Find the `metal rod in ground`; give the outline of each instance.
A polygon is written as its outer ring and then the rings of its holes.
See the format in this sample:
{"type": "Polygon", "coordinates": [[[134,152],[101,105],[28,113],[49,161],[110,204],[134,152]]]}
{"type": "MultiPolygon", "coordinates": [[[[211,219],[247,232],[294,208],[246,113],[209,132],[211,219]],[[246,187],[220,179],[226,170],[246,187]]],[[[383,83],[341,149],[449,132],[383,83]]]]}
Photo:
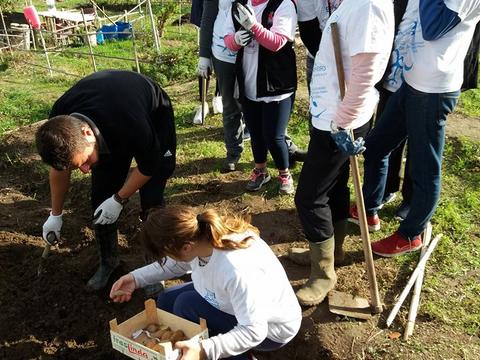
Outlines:
{"type": "Polygon", "coordinates": [[[94,72],[98,71],[97,70],[97,68],[95,60],[92,46],[89,33],[88,32],[88,27],[85,16],[83,8],[82,7],[81,11],[83,22],[84,23],[87,42],[89,49],[89,51],[90,57],[94,72]]]}
{"type": "Polygon", "coordinates": [[[158,37],[158,33],[156,27],[154,19],[154,17],[150,0],[147,0],[147,6],[151,23],[153,37],[154,37],[155,48],[157,52],[158,55],[160,55],[160,41],[158,37]]]}
{"type": "MultiPolygon", "coordinates": [[[[413,334],[414,327],[419,305],[421,289],[422,287],[424,275],[424,271],[421,271],[416,279],[415,284],[412,295],[410,307],[408,315],[408,320],[407,324],[405,328],[403,340],[408,340],[409,336],[413,334]]],[[[420,258],[424,255],[430,242],[432,234],[432,226],[430,222],[428,222],[425,230],[423,236],[423,246],[421,250],[420,258]]]]}
{"type": "Polygon", "coordinates": [[[48,50],[47,52],[45,41],[41,29],[39,29],[38,32],[39,35],[41,40],[41,43],[46,60],[49,71],[49,75],[52,76],[53,74],[50,61],[49,59],[48,50]]]}
{"type": "Polygon", "coordinates": [[[4,31],[6,36],[8,47],[11,54],[13,54],[13,53],[10,41],[8,34],[8,32],[6,26],[2,9],[0,7],[0,14],[4,31]]]}
{"type": "Polygon", "coordinates": [[[400,308],[407,296],[410,290],[414,284],[420,272],[424,271],[426,262],[432,253],[439,241],[443,234],[439,234],[433,239],[425,253],[421,258],[417,266],[406,285],[393,309],[392,310],[389,315],[386,322],[387,328],[391,325],[398,312],[400,308]]]}

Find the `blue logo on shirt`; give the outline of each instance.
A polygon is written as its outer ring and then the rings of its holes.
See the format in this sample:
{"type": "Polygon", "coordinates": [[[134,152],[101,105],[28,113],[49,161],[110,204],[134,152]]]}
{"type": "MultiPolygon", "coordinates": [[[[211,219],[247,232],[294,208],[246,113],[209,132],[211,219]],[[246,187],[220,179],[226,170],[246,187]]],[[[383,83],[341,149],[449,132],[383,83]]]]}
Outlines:
{"type": "Polygon", "coordinates": [[[214,292],[207,289],[206,290],[206,294],[204,295],[204,299],[210,304],[216,308],[219,308],[219,304],[217,300],[214,292]]]}

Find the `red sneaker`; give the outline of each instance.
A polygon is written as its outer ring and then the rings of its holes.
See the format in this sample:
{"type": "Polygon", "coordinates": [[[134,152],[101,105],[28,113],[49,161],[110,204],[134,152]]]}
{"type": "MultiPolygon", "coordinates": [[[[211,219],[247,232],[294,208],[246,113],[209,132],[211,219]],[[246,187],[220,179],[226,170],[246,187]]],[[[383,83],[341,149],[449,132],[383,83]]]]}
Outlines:
{"type": "MultiPolygon", "coordinates": [[[[375,215],[367,215],[367,222],[369,231],[372,232],[379,231],[381,226],[380,225],[380,221],[379,217],[376,213],[375,215]]],[[[348,221],[356,224],[359,225],[359,217],[358,210],[356,205],[352,205],[350,209],[350,216],[348,220],[348,221]]]]}
{"type": "Polygon", "coordinates": [[[409,240],[396,231],[395,233],[390,236],[379,241],[375,242],[371,244],[372,252],[375,254],[385,257],[392,257],[404,254],[404,253],[411,252],[418,250],[423,246],[422,241],[419,236],[418,236],[411,240],[409,240]]]}

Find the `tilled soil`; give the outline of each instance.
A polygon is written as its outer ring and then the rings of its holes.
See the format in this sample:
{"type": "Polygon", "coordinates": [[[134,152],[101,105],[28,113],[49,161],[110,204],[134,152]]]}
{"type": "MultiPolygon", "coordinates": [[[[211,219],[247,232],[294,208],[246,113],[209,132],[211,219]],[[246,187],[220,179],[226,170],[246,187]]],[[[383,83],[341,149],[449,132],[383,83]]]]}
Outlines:
{"type": "MultiPolygon", "coordinates": [[[[64,215],[63,242],[53,249],[44,266],[44,272],[37,277],[37,269],[44,244],[41,238],[41,226],[48,215],[49,201],[47,170],[40,162],[33,147],[33,136],[38,123],[5,135],[0,146],[0,319],[0,359],[119,359],[124,357],[111,348],[108,323],[113,318],[123,321],[143,309],[144,294],[139,290],[128,304],[115,304],[110,302],[106,293],[87,293],[83,286],[97,267],[97,254],[90,226],[89,181],[87,176],[74,177],[64,215]]],[[[416,358],[408,349],[403,350],[395,333],[405,321],[405,313],[400,313],[398,327],[387,331],[384,326],[384,317],[377,316],[368,321],[357,322],[330,314],[325,303],[317,307],[305,308],[302,328],[296,338],[284,348],[276,352],[256,355],[261,359],[289,360],[294,359],[337,359],[360,358],[416,358]]],[[[172,195],[167,202],[202,206],[206,204],[233,211],[247,212],[253,214],[253,223],[260,228],[262,236],[279,256],[295,288],[306,281],[310,269],[294,265],[283,257],[291,245],[307,246],[302,240],[301,231],[294,208],[285,209],[274,200],[255,195],[240,199],[245,184],[234,174],[223,175],[215,181],[202,181],[202,175],[209,169],[193,169],[179,167],[183,177],[190,172],[199,186],[172,195]]],[[[337,290],[369,298],[360,240],[357,234],[358,229],[353,228],[346,243],[347,264],[337,270],[338,278],[337,290]]],[[[135,237],[138,227],[138,200],[134,199],[127,206],[120,219],[120,250],[122,263],[117,276],[144,264],[143,255],[135,237]]],[[[438,353],[449,354],[449,358],[461,358],[462,349],[450,349],[452,341],[463,343],[478,342],[478,338],[455,333],[445,328],[438,331],[437,323],[421,313],[417,330],[419,341],[433,341],[438,351],[430,354],[427,350],[421,358],[437,358],[438,353]]],[[[389,306],[407,280],[388,261],[376,260],[377,270],[382,297],[389,306]]]]}

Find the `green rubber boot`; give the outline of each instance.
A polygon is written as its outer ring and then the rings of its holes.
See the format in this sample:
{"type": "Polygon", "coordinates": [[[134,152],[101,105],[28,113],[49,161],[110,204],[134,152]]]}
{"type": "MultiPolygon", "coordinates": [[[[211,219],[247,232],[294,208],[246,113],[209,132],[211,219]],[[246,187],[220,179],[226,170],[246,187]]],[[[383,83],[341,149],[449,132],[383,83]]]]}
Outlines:
{"type": "Polygon", "coordinates": [[[335,241],[333,237],[332,237],[320,243],[310,243],[311,270],[309,279],[305,285],[296,292],[296,295],[301,305],[316,305],[322,302],[325,298],[330,290],[332,290],[336,284],[337,278],[334,268],[334,255],[335,241]]]}
{"type": "Polygon", "coordinates": [[[111,276],[115,270],[119,265],[119,261],[117,245],[118,240],[117,237],[117,227],[116,223],[105,225],[95,225],[95,233],[98,251],[99,251],[100,264],[96,272],[88,281],[86,285],[86,290],[91,292],[100,290],[106,287],[111,276]]]}
{"type": "MultiPolygon", "coordinates": [[[[335,223],[334,226],[335,250],[334,253],[335,262],[335,266],[339,266],[344,264],[345,259],[345,255],[343,249],[343,244],[346,236],[348,223],[346,219],[335,223]]],[[[287,258],[293,262],[298,265],[305,266],[310,265],[310,250],[307,248],[289,248],[287,258]]]]}
{"type": "Polygon", "coordinates": [[[335,266],[339,266],[345,264],[345,254],[343,248],[343,244],[346,236],[348,223],[346,219],[335,223],[334,226],[334,231],[335,247],[334,254],[335,266]]]}

